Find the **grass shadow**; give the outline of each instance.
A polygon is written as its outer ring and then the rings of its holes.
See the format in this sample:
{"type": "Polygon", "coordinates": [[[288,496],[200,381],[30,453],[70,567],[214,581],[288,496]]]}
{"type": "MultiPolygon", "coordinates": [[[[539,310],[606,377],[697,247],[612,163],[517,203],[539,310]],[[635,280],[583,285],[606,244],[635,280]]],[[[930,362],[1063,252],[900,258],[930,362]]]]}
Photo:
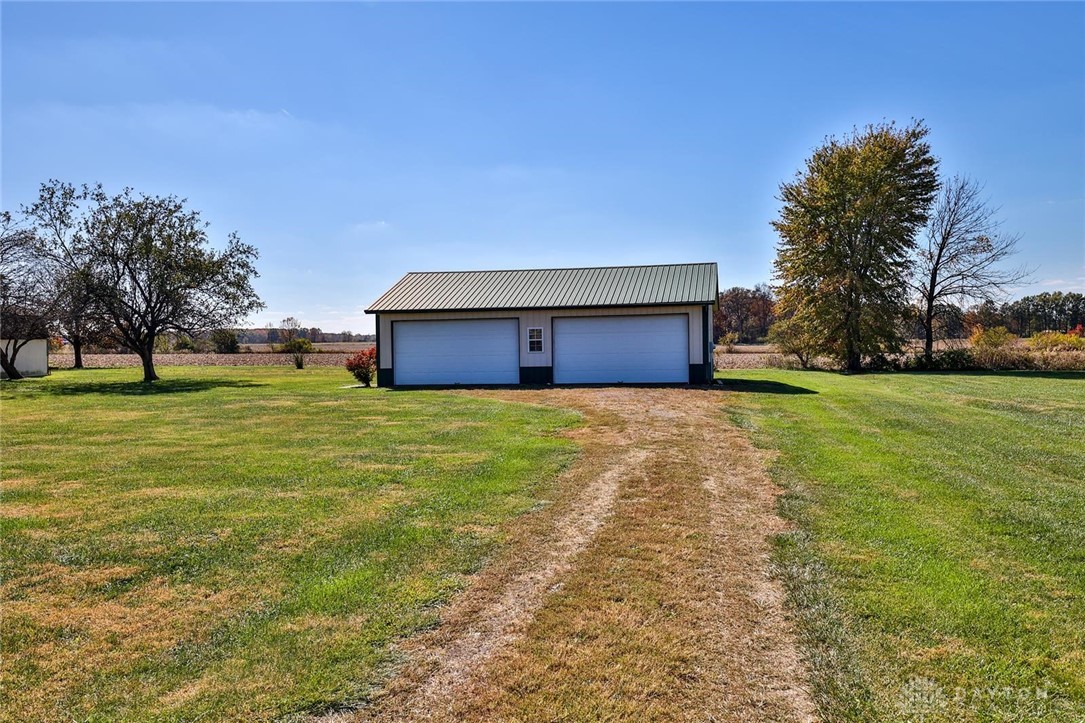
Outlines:
{"type": "Polygon", "coordinates": [[[624,389],[633,388],[651,389],[662,388],[701,388],[701,385],[691,385],[685,382],[665,383],[632,383],[625,383],[527,384],[458,384],[436,385],[406,385],[389,387],[388,390],[394,392],[420,391],[479,390],[534,390],[557,389],[595,389],[620,388],[624,389]]]}
{"type": "Polygon", "coordinates": [[[161,379],[152,383],[145,383],[141,381],[84,382],[80,381],[43,384],[35,387],[32,393],[55,396],[94,394],[129,396],[152,396],[198,392],[221,388],[251,388],[268,386],[267,384],[246,380],[218,379],[161,379]]]}
{"type": "Polygon", "coordinates": [[[974,370],[972,371],[941,371],[911,372],[919,374],[932,374],[940,376],[994,377],[1013,377],[1025,379],[1037,378],[1085,381],[1085,371],[1031,370],[974,370]]]}
{"type": "Polygon", "coordinates": [[[770,380],[738,379],[718,378],[713,388],[722,391],[749,393],[790,395],[805,394],[817,394],[818,392],[808,388],[770,380]]]}

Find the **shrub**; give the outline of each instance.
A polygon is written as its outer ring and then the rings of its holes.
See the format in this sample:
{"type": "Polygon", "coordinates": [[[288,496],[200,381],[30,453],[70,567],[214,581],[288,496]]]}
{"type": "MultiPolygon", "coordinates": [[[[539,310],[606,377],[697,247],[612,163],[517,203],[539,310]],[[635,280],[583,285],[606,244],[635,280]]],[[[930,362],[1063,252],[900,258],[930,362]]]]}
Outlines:
{"type": "Polygon", "coordinates": [[[1051,371],[1085,371],[1085,354],[1080,352],[1052,351],[1042,351],[1030,353],[1030,357],[1033,362],[1033,368],[1051,371]]]}
{"type": "MultiPolygon", "coordinates": [[[[969,349],[947,349],[933,355],[930,369],[938,370],[955,370],[959,371],[976,369],[976,361],[969,349]]],[[[921,354],[919,359],[924,359],[921,354]]]]}
{"type": "Polygon", "coordinates": [[[348,357],[345,363],[346,369],[361,383],[368,387],[371,383],[376,371],[376,347],[361,350],[348,357]]]}
{"type": "Polygon", "coordinates": [[[864,367],[868,370],[873,371],[898,371],[905,367],[898,355],[874,354],[865,359],[864,367]]]}
{"type": "Polygon", "coordinates": [[[225,354],[237,354],[240,350],[239,341],[236,333],[230,330],[224,329],[220,329],[212,332],[210,336],[210,340],[216,353],[225,354]]]}
{"type": "Polygon", "coordinates": [[[734,353],[735,350],[735,346],[739,340],[739,334],[735,332],[729,332],[721,335],[719,339],[719,343],[724,349],[725,353],[734,353]]]}
{"type": "Polygon", "coordinates": [[[210,350],[211,346],[208,341],[191,337],[186,335],[179,335],[173,345],[173,351],[178,352],[204,353],[210,350]]]}
{"type": "Polygon", "coordinates": [[[291,354],[295,367],[300,370],[304,368],[304,355],[313,352],[314,348],[311,341],[307,338],[295,337],[285,343],[278,346],[278,350],[282,353],[287,353],[291,354]]]}
{"type": "Polygon", "coordinates": [[[1085,325],[1079,323],[1076,327],[1070,329],[1067,333],[1070,335],[1080,338],[1085,338],[1085,325]]]}
{"type": "Polygon", "coordinates": [[[816,357],[820,350],[817,338],[810,331],[809,327],[793,317],[786,319],[782,319],[773,324],[769,332],[769,340],[782,354],[795,356],[803,369],[809,368],[810,364],[816,357]]]}
{"type": "Polygon", "coordinates": [[[1044,351],[1085,351],[1085,337],[1072,333],[1062,333],[1049,331],[1036,334],[1028,340],[1029,347],[1035,350],[1044,351]]]}
{"type": "Polygon", "coordinates": [[[981,326],[977,326],[970,338],[972,345],[977,348],[984,349],[1000,349],[1009,345],[1016,337],[1003,326],[998,326],[990,328],[985,328],[981,326]]]}
{"type": "Polygon", "coordinates": [[[920,371],[970,371],[983,368],[973,354],[966,348],[948,348],[946,350],[932,354],[929,363],[926,355],[920,354],[911,357],[904,364],[905,369],[920,371]]]}
{"type": "Polygon", "coordinates": [[[972,349],[972,355],[978,369],[989,370],[1026,370],[1036,368],[1036,363],[1031,354],[1025,349],[1006,346],[1000,347],[980,347],[972,349]]]}

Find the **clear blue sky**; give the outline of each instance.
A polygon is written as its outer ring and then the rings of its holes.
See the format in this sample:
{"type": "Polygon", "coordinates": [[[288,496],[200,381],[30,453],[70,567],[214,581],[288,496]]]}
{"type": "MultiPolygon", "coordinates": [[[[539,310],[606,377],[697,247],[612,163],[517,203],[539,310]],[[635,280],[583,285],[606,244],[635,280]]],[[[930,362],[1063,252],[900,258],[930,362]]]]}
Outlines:
{"type": "Polygon", "coordinates": [[[291,4],[3,4],[2,12],[2,204],[8,210],[32,198],[39,183],[51,177],[184,196],[205,215],[217,243],[232,229],[261,250],[259,290],[269,308],[251,321],[261,324],[291,315],[328,331],[372,329],[361,310],[406,270],[719,261],[722,287],[770,280],[777,190],[824,136],[883,119],[925,118],[946,173],[965,172],[981,179],[1009,229],[1023,235],[1021,260],[1038,268],[1031,290],[1085,288],[1085,5],[1079,4],[291,4]]]}

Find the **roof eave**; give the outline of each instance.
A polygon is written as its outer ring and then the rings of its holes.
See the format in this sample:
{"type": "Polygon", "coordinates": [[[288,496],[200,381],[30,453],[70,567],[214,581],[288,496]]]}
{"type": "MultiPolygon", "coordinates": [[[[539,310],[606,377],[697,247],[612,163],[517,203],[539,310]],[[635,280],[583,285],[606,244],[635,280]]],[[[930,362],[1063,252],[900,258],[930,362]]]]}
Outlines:
{"type": "Polygon", "coordinates": [[[709,299],[702,300],[686,300],[670,302],[646,302],[615,304],[572,305],[554,306],[524,306],[488,307],[432,308],[399,309],[395,308],[365,309],[364,314],[405,313],[447,313],[470,312],[519,311],[529,310],[552,311],[584,309],[619,308],[658,307],[695,306],[715,305],[719,302],[709,299]]]}

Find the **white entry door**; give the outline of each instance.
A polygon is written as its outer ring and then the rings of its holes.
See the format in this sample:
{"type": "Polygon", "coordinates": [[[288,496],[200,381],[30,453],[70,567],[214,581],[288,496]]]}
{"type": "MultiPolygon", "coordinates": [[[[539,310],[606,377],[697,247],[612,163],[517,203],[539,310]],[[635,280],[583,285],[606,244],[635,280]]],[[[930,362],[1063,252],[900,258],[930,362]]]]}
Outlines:
{"type": "Polygon", "coordinates": [[[610,317],[571,317],[554,319],[553,344],[554,383],[634,383],[689,382],[688,314],[677,315],[614,316],[610,317]]]}
{"type": "Polygon", "coordinates": [[[393,372],[395,385],[496,384],[517,384],[519,380],[518,319],[488,319],[482,320],[399,321],[393,323],[393,372]]]}

